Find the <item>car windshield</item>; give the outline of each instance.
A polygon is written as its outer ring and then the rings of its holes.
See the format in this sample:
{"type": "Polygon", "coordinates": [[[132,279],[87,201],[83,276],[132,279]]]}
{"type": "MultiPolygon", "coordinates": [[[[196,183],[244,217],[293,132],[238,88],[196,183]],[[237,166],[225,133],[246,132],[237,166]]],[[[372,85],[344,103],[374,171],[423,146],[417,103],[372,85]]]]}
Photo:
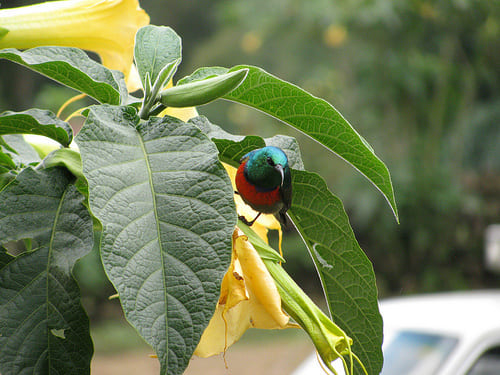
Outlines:
{"type": "Polygon", "coordinates": [[[384,351],[384,365],[381,375],[399,375],[403,374],[410,375],[419,375],[424,374],[431,375],[435,373],[456,345],[458,340],[456,338],[432,334],[420,333],[408,331],[404,331],[396,334],[384,351]]]}

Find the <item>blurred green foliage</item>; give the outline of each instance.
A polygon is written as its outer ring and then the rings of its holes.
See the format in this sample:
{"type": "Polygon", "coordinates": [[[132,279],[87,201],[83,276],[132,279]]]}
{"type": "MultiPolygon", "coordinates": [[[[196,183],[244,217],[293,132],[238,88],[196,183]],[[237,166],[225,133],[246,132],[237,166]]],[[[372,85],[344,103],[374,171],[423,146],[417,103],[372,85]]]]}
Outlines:
{"type": "MultiPolygon", "coordinates": [[[[295,83],[333,103],[374,147],[392,172],[402,224],[396,226],[385,204],[375,192],[366,187],[365,181],[335,164],[327,171],[330,188],[344,200],[361,244],[373,262],[382,295],[391,294],[498,286],[498,277],[486,271],[483,262],[483,235],[486,226],[499,220],[500,204],[500,73],[500,3],[488,1],[390,1],[386,0],[346,2],[322,1],[234,1],[218,3],[217,19],[219,26],[210,41],[196,50],[195,60],[204,64],[234,64],[243,61],[254,63],[295,83]]],[[[222,123],[236,123],[240,131],[257,132],[263,127],[277,132],[283,130],[263,122],[261,117],[229,105],[224,116],[216,120],[222,123]]],[[[308,168],[324,170],[324,160],[313,143],[301,142],[305,162],[308,168]]]]}
{"type": "MultiPolygon", "coordinates": [[[[245,107],[225,102],[217,102],[198,109],[229,131],[266,136],[282,133],[293,135],[299,139],[305,164],[309,170],[321,170],[332,191],[340,196],[344,202],[361,245],[373,262],[382,295],[430,291],[499,286],[499,277],[486,271],[483,261],[483,236],[486,225],[500,221],[500,2],[488,0],[407,0],[403,1],[375,0],[345,2],[326,0],[228,0],[166,3],[160,0],[141,0],[141,6],[151,15],[151,23],[172,26],[183,38],[184,61],[176,79],[189,74],[198,66],[222,65],[227,67],[242,63],[257,65],[326,99],[336,107],[372,145],[392,173],[401,221],[399,226],[395,224],[390,210],[379,194],[341,161],[331,162],[326,169],[323,156],[327,154],[304,136],[245,107]]],[[[61,100],[48,81],[5,61],[0,61],[0,110],[23,110],[40,103],[49,108],[57,107],[61,100]],[[42,86],[43,97],[35,95],[42,86]]],[[[285,249],[290,255],[286,267],[298,281],[302,277],[305,286],[314,275],[305,248],[285,249]]],[[[20,1],[3,1],[2,6],[19,5],[20,1]]],[[[90,256],[81,263],[93,261],[90,256]]]]}

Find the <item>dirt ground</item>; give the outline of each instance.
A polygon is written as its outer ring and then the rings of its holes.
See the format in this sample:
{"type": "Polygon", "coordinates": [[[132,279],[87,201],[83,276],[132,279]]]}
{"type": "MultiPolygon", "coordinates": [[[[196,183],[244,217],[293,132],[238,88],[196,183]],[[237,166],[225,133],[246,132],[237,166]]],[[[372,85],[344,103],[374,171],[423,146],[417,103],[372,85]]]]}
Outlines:
{"type": "MultiPolygon", "coordinates": [[[[231,347],[226,354],[227,369],[225,368],[224,359],[221,355],[205,359],[193,358],[184,375],[289,375],[313,350],[312,344],[305,340],[293,340],[288,341],[283,340],[272,342],[266,342],[261,345],[255,343],[231,347]]],[[[158,361],[149,357],[147,352],[128,352],[110,355],[95,355],[92,364],[92,375],[157,375],[159,371],[158,361]]]]}

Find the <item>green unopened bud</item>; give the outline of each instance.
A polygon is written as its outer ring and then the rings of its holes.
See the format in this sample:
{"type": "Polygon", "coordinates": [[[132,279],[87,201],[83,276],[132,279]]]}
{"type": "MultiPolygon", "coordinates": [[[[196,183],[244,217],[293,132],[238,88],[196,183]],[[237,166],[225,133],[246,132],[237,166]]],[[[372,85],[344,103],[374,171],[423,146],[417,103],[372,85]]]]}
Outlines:
{"type": "Polygon", "coordinates": [[[168,64],[162,68],[162,69],[159,73],[155,83],[154,86],[155,91],[154,94],[157,95],[161,88],[165,86],[171,79],[177,70],[178,67],[181,61],[181,58],[179,58],[168,64]]]}
{"type": "Polygon", "coordinates": [[[238,87],[245,78],[249,69],[241,69],[236,71],[223,74],[213,77],[191,82],[166,89],[160,93],[160,100],[163,105],[171,107],[186,107],[203,105],[223,96],[238,87]]]}

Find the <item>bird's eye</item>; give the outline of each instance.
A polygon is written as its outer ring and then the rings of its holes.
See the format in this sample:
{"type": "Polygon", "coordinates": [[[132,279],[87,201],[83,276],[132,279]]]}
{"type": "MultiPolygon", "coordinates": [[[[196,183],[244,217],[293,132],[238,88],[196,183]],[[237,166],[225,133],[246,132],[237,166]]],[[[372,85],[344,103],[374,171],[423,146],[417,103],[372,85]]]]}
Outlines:
{"type": "Polygon", "coordinates": [[[267,157],[267,163],[272,166],[275,166],[275,164],[272,158],[271,157],[267,157]]]}

